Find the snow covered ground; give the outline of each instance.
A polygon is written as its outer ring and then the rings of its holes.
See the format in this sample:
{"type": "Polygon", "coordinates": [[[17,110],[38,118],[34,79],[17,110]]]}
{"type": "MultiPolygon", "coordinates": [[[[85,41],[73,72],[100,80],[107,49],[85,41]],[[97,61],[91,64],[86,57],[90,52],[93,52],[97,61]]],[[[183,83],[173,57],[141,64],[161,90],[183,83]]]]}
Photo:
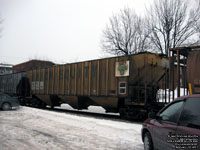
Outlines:
{"type": "MultiPolygon", "coordinates": [[[[81,112],[89,112],[93,113],[104,114],[111,115],[120,116],[120,114],[118,113],[106,113],[105,109],[99,106],[89,106],[88,109],[82,109],[81,112]]],[[[63,104],[59,107],[54,107],[60,109],[67,110],[80,111],[76,109],[74,109],[69,105],[65,103],[63,104]]],[[[48,106],[47,106],[47,107],[51,108],[48,106]]]]}
{"type": "Polygon", "coordinates": [[[119,121],[111,120],[82,116],[75,115],[67,113],[63,113],[57,112],[26,107],[20,107],[20,110],[6,111],[0,111],[0,150],[64,150],[143,150],[143,144],[141,138],[140,131],[142,127],[140,123],[123,122],[119,121]]]}

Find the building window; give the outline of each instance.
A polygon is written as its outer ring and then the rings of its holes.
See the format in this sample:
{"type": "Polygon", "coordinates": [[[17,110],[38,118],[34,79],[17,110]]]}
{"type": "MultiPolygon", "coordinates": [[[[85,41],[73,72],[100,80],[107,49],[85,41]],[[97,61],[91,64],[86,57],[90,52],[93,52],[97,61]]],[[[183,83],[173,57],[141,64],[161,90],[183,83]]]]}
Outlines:
{"type": "Polygon", "coordinates": [[[119,94],[126,94],[126,82],[120,82],[119,85],[119,94]]]}

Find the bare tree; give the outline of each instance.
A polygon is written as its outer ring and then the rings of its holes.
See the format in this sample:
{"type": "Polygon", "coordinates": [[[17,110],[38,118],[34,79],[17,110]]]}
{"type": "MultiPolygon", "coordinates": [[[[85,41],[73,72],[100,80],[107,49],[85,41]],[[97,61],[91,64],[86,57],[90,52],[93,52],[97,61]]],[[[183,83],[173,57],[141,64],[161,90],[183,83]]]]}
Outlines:
{"type": "MultiPolygon", "coordinates": [[[[197,35],[198,39],[200,39],[200,19],[195,23],[194,28],[197,33],[197,35]]],[[[196,3],[194,4],[200,3],[200,0],[196,0],[196,3]]],[[[197,41],[196,43],[199,45],[200,44],[200,40],[197,41]]]]}
{"type": "Polygon", "coordinates": [[[195,31],[194,26],[199,20],[200,16],[199,1],[195,10],[194,7],[188,7],[188,1],[186,0],[155,0],[153,4],[150,8],[151,9],[147,9],[147,29],[148,27],[150,33],[149,36],[150,41],[151,40],[152,44],[155,48],[159,49],[160,52],[164,54],[168,54],[168,51],[170,47],[174,47],[179,46],[195,44],[196,40],[191,40],[197,32],[195,31]]]}
{"type": "Polygon", "coordinates": [[[103,34],[101,42],[102,49],[107,52],[112,54],[119,55],[127,55],[135,53],[137,53],[146,49],[147,45],[145,41],[147,40],[147,35],[143,25],[143,19],[136,14],[134,10],[132,10],[129,8],[123,8],[125,9],[121,10],[119,14],[116,14],[111,17],[108,24],[103,32],[103,34]]]}

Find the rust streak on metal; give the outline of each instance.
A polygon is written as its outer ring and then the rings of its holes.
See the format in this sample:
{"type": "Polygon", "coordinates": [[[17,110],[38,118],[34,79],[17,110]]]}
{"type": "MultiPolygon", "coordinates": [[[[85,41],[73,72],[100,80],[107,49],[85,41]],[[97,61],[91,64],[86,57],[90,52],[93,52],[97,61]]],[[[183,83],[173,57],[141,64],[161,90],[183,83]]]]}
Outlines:
{"type": "Polygon", "coordinates": [[[84,82],[84,63],[82,63],[82,70],[81,83],[81,95],[84,95],[84,84],[83,86],[84,82]]]}
{"type": "Polygon", "coordinates": [[[65,88],[65,65],[63,65],[63,82],[62,93],[64,96],[65,88]]]}
{"type": "MultiPolygon", "coordinates": [[[[57,79],[58,79],[57,86],[57,94],[59,94],[59,90],[60,82],[60,66],[57,66],[57,68],[58,72],[57,70],[58,74],[57,79]]],[[[55,78],[55,80],[56,80],[56,79],[55,78]]]]}
{"type": "Polygon", "coordinates": [[[99,87],[100,73],[100,63],[98,59],[97,64],[97,97],[99,94],[99,87]]]}
{"type": "Polygon", "coordinates": [[[33,89],[35,89],[34,93],[36,94],[36,74],[37,68],[35,71],[35,80],[34,78],[35,84],[35,88],[33,89]]]}
{"type": "Polygon", "coordinates": [[[75,83],[74,87],[75,91],[74,89],[74,94],[77,95],[76,91],[77,93],[77,74],[76,76],[77,72],[77,64],[75,64],[75,79],[74,83],[75,81],[74,85],[75,83]]]}
{"type": "Polygon", "coordinates": [[[108,73],[109,69],[108,71],[109,64],[109,60],[107,58],[106,63],[106,97],[108,94],[108,73]]]}
{"type": "Polygon", "coordinates": [[[88,94],[90,97],[91,93],[91,62],[89,62],[89,81],[88,85],[89,83],[88,90],[88,94]]]}
{"type": "Polygon", "coordinates": [[[55,77],[54,73],[54,69],[55,69],[53,65],[53,71],[52,75],[53,73],[52,78],[52,94],[54,94],[54,79],[55,81],[54,75],[55,77]]]}
{"type": "Polygon", "coordinates": [[[48,68],[48,73],[47,86],[47,94],[49,94],[49,69],[51,68],[48,68]]]}
{"type": "Polygon", "coordinates": [[[71,65],[69,63],[69,70],[68,83],[68,95],[70,95],[70,86],[71,74],[71,65]]]}
{"type": "Polygon", "coordinates": [[[39,69],[38,72],[38,94],[40,94],[41,93],[40,89],[40,85],[41,75],[41,71],[43,70],[39,69]]]}
{"type": "MultiPolygon", "coordinates": [[[[118,90],[118,78],[115,77],[116,81],[116,87],[115,85],[116,89],[116,95],[118,96],[119,91],[118,90]]],[[[116,62],[120,61],[119,60],[119,58],[117,56],[115,62],[114,68],[115,67],[116,67],[116,62]]],[[[116,70],[115,71],[116,73],[116,70]]],[[[116,68],[115,68],[115,69],[116,69],[116,68]]]]}
{"type": "Polygon", "coordinates": [[[177,97],[180,97],[180,54],[178,49],[177,51],[177,91],[178,89],[177,93],[177,97]]]}

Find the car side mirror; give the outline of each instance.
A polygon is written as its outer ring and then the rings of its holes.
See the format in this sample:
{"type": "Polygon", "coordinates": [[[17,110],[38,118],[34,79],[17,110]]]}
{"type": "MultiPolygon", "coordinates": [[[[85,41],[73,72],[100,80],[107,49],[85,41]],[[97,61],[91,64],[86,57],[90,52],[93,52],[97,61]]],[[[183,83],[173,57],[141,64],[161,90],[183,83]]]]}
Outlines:
{"type": "Polygon", "coordinates": [[[148,114],[148,118],[156,119],[156,114],[153,112],[149,112],[148,114]]]}

